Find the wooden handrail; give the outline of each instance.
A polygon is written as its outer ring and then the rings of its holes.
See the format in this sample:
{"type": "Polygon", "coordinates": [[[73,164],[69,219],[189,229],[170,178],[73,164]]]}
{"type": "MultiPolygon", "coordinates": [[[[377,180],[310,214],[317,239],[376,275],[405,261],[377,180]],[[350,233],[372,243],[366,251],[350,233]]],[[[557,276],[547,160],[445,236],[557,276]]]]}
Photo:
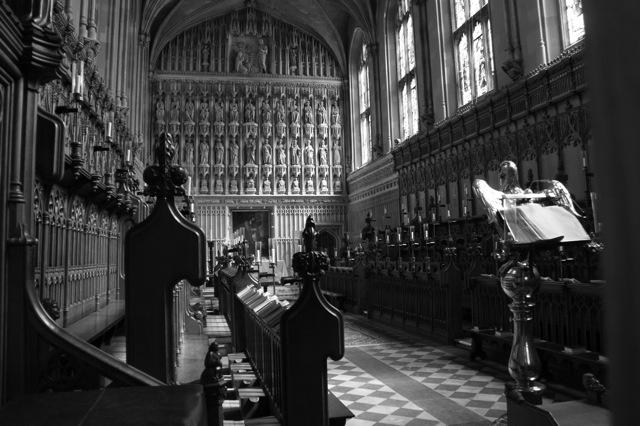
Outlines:
{"type": "MultiPolygon", "coordinates": [[[[157,386],[167,384],[117,359],[65,330],[56,324],[44,309],[37,295],[33,279],[25,280],[25,291],[28,319],[31,325],[40,336],[50,343],[94,368],[104,376],[118,383],[133,386],[157,386]]],[[[25,245],[25,266],[30,269],[30,250],[34,245],[25,245]]]]}

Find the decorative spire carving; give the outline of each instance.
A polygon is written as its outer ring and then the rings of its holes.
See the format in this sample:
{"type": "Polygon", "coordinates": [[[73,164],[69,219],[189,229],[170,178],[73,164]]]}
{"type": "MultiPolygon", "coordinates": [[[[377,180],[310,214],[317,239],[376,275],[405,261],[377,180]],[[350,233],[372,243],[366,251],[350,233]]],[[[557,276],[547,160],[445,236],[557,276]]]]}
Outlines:
{"type": "Polygon", "coordinates": [[[173,143],[171,135],[167,133],[163,133],[159,137],[155,147],[155,153],[157,164],[148,167],[144,170],[143,177],[144,181],[148,185],[144,192],[145,196],[153,196],[172,199],[174,195],[180,196],[185,195],[185,191],[181,186],[187,182],[187,171],[182,167],[171,163],[175,154],[175,147],[173,143]]]}

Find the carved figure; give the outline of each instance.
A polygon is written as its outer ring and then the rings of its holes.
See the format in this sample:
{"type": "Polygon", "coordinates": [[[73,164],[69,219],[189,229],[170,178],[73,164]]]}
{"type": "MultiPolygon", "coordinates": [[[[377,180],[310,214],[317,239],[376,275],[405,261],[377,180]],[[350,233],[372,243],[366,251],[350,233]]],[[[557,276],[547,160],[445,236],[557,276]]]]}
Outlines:
{"type": "Polygon", "coordinates": [[[202,65],[206,67],[207,66],[209,65],[210,48],[210,44],[207,42],[208,43],[204,43],[201,51],[202,55],[202,65]]]}
{"type": "Polygon", "coordinates": [[[294,44],[290,46],[289,51],[289,64],[291,69],[295,70],[297,67],[297,59],[298,47],[296,43],[294,41],[294,44]]]}
{"type": "Polygon", "coordinates": [[[338,143],[334,143],[333,148],[333,164],[336,165],[341,165],[341,151],[340,146],[338,143]]]}
{"type": "Polygon", "coordinates": [[[216,123],[220,123],[224,122],[224,113],[223,104],[221,100],[220,102],[216,102],[214,105],[214,111],[215,121],[216,123]]]}
{"type": "Polygon", "coordinates": [[[300,191],[299,182],[297,178],[293,180],[292,190],[294,193],[298,193],[300,191]]]}
{"type": "Polygon", "coordinates": [[[265,43],[263,38],[258,39],[258,51],[261,69],[262,73],[267,73],[267,61],[268,47],[265,43]]]}
{"type": "Polygon", "coordinates": [[[334,125],[339,124],[340,118],[340,113],[338,105],[335,103],[333,103],[331,111],[331,125],[334,125]]]}
{"type": "Polygon", "coordinates": [[[239,49],[236,55],[235,64],[235,71],[239,73],[246,73],[248,72],[248,68],[246,66],[246,57],[244,51],[241,49],[239,49]]]}
{"type": "Polygon", "coordinates": [[[256,162],[256,147],[255,142],[253,138],[249,138],[246,145],[246,152],[247,150],[246,159],[246,164],[255,164],[256,162]]]}
{"type": "Polygon", "coordinates": [[[218,164],[223,164],[224,146],[219,139],[218,140],[215,145],[215,163],[218,164]]]}
{"type": "Polygon", "coordinates": [[[235,140],[234,140],[230,147],[231,154],[230,157],[230,165],[234,166],[238,166],[239,165],[239,161],[238,157],[239,153],[239,146],[235,140]]]}
{"type": "Polygon", "coordinates": [[[299,124],[299,112],[296,104],[294,100],[292,103],[293,104],[291,112],[291,123],[294,124],[299,124]]]}
{"type": "Polygon", "coordinates": [[[156,104],[156,112],[157,122],[160,123],[164,123],[165,110],[165,106],[163,100],[159,98],[156,104]]]}
{"type": "Polygon", "coordinates": [[[199,147],[200,149],[200,154],[199,152],[200,158],[200,165],[208,165],[209,157],[209,144],[205,142],[201,142],[199,147]]]}
{"type": "Polygon", "coordinates": [[[286,163],[286,154],[285,150],[284,145],[285,144],[281,143],[279,144],[278,145],[278,164],[285,165],[286,163]]]}
{"type": "Polygon", "coordinates": [[[262,147],[263,153],[263,164],[271,164],[272,160],[272,149],[270,144],[266,143],[264,143],[262,147]]]}
{"type": "Polygon", "coordinates": [[[291,147],[291,151],[292,151],[291,155],[292,159],[292,164],[296,165],[300,165],[300,160],[301,152],[300,148],[297,143],[298,142],[294,142],[291,147]]]}
{"type": "Polygon", "coordinates": [[[199,114],[201,123],[206,123],[208,122],[209,114],[209,109],[208,102],[205,101],[200,104],[200,110],[199,114]]]}
{"type": "Polygon", "coordinates": [[[193,103],[190,99],[185,105],[185,121],[188,122],[194,122],[194,105],[193,103]]]}
{"type": "Polygon", "coordinates": [[[230,122],[234,123],[238,123],[239,121],[239,110],[238,105],[236,102],[235,98],[234,98],[230,106],[230,122]]]}
{"type": "Polygon", "coordinates": [[[271,120],[271,109],[269,105],[268,101],[263,101],[262,104],[262,121],[263,123],[270,122],[271,120]]]}
{"type": "Polygon", "coordinates": [[[308,124],[312,124],[313,122],[313,113],[312,108],[309,103],[308,101],[305,102],[304,111],[304,122],[308,124]]]}
{"type": "Polygon", "coordinates": [[[314,149],[310,141],[307,141],[307,144],[305,148],[306,160],[306,164],[309,165],[313,165],[314,163],[314,149]]]}
{"type": "Polygon", "coordinates": [[[278,183],[277,189],[279,193],[283,193],[286,192],[286,188],[284,178],[283,180],[283,176],[280,176],[278,183]]]}
{"type": "Polygon", "coordinates": [[[245,122],[251,122],[249,123],[255,122],[255,105],[250,101],[248,101],[245,107],[245,122]]]}
{"type": "Polygon", "coordinates": [[[280,100],[278,100],[276,104],[276,122],[279,123],[283,123],[285,118],[285,113],[284,106],[280,100]]]}
{"type": "Polygon", "coordinates": [[[326,124],[327,122],[327,114],[326,109],[324,106],[323,102],[319,102],[317,108],[316,115],[317,113],[317,122],[319,125],[326,124]]]}
{"type": "Polygon", "coordinates": [[[189,142],[189,143],[186,144],[186,162],[187,166],[192,166],[194,163],[194,148],[193,144],[189,142]]]}
{"type": "Polygon", "coordinates": [[[179,123],[179,104],[178,100],[174,100],[172,103],[170,114],[170,122],[173,123],[179,123]]]}
{"type": "Polygon", "coordinates": [[[320,165],[325,166],[327,165],[327,148],[325,143],[323,139],[321,145],[319,148],[319,157],[320,165]]]}

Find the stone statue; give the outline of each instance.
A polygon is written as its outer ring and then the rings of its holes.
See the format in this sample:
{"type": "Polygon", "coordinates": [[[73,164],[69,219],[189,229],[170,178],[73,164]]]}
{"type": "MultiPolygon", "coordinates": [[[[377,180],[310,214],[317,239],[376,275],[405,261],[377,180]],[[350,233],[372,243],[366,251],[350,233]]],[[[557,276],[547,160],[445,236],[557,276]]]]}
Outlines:
{"type": "Polygon", "coordinates": [[[209,114],[209,109],[208,102],[205,101],[200,104],[200,109],[199,114],[201,123],[206,123],[208,122],[209,114]]]}
{"type": "Polygon", "coordinates": [[[194,148],[193,144],[189,142],[189,143],[186,144],[186,165],[191,167],[194,163],[194,148]]]}
{"type": "Polygon", "coordinates": [[[284,121],[284,117],[285,113],[284,108],[281,101],[277,99],[275,109],[275,113],[276,123],[283,123],[284,121]]]}
{"type": "Polygon", "coordinates": [[[224,112],[222,100],[214,104],[214,111],[215,121],[216,123],[220,123],[224,122],[224,112]]]}
{"type": "Polygon", "coordinates": [[[327,157],[327,149],[326,144],[324,140],[322,140],[321,145],[319,148],[319,161],[321,166],[325,166],[328,164],[327,157]]]}
{"type": "Polygon", "coordinates": [[[297,165],[301,164],[300,163],[301,150],[297,143],[298,142],[294,142],[291,147],[291,152],[292,164],[297,165]]]}
{"type": "Polygon", "coordinates": [[[313,165],[314,163],[314,149],[312,145],[311,146],[311,141],[308,140],[305,148],[306,160],[306,164],[309,165],[313,165]]]}
{"type": "Polygon", "coordinates": [[[215,145],[215,164],[223,164],[224,148],[224,146],[219,139],[218,139],[215,145]]]}
{"type": "Polygon", "coordinates": [[[236,55],[235,64],[235,71],[239,73],[246,73],[248,72],[248,68],[246,66],[246,57],[244,51],[241,49],[239,49],[236,55]]]}
{"type": "Polygon", "coordinates": [[[334,143],[333,148],[333,164],[336,165],[341,165],[341,151],[340,146],[338,143],[334,143]]]}
{"type": "Polygon", "coordinates": [[[179,123],[179,104],[178,100],[174,100],[172,103],[170,114],[170,122],[173,123],[179,123]]]}
{"type": "Polygon", "coordinates": [[[238,123],[239,121],[239,112],[238,105],[234,97],[233,101],[230,106],[230,122],[234,123],[238,123]]]}
{"type": "Polygon", "coordinates": [[[284,179],[283,178],[281,175],[278,181],[277,191],[280,193],[282,193],[286,192],[286,188],[284,179]]]}
{"type": "Polygon", "coordinates": [[[297,59],[298,47],[295,43],[289,47],[289,67],[295,70],[297,67],[297,59]]]}
{"type": "Polygon", "coordinates": [[[249,138],[246,144],[246,164],[255,164],[256,162],[256,147],[255,142],[253,138],[249,138]]]}
{"type": "Polygon", "coordinates": [[[304,244],[304,248],[305,252],[310,252],[316,249],[316,237],[317,233],[315,229],[315,223],[313,218],[310,214],[306,220],[305,228],[302,233],[302,237],[304,244]]]}
{"type": "Polygon", "coordinates": [[[286,165],[287,158],[286,160],[286,154],[284,146],[285,145],[281,142],[282,143],[278,144],[278,164],[285,165],[286,165]]]}
{"type": "Polygon", "coordinates": [[[156,104],[156,112],[157,122],[160,123],[164,123],[165,110],[165,106],[163,100],[159,98],[156,104]]]}
{"type": "Polygon", "coordinates": [[[323,102],[319,102],[317,108],[316,115],[317,113],[317,121],[318,125],[326,124],[327,122],[327,114],[323,102]]]}
{"type": "Polygon", "coordinates": [[[299,113],[296,102],[294,101],[292,101],[291,119],[291,123],[294,124],[299,124],[299,113]]]}
{"type": "Polygon", "coordinates": [[[305,102],[304,111],[304,122],[307,124],[313,124],[313,115],[312,108],[309,103],[308,101],[305,102]]]}
{"type": "Polygon", "coordinates": [[[297,178],[293,179],[292,190],[295,194],[296,193],[300,191],[299,182],[297,178]]]}
{"type": "Polygon", "coordinates": [[[265,43],[263,38],[258,39],[258,51],[261,69],[262,73],[267,73],[267,61],[268,47],[265,43]]]}
{"type": "Polygon", "coordinates": [[[266,123],[271,121],[271,109],[269,105],[268,101],[263,101],[262,104],[262,123],[266,123]]]}
{"type": "Polygon", "coordinates": [[[245,122],[247,122],[251,123],[255,122],[255,105],[250,101],[248,101],[245,107],[245,122]]]}
{"type": "Polygon", "coordinates": [[[262,146],[263,156],[263,164],[271,164],[272,160],[272,149],[270,144],[266,143],[265,142],[262,146]]]}
{"type": "Polygon", "coordinates": [[[340,118],[340,113],[338,105],[335,102],[332,106],[331,113],[331,125],[334,125],[339,124],[340,118]]]}
{"type": "Polygon", "coordinates": [[[200,165],[208,165],[209,159],[209,144],[205,142],[201,142],[199,147],[200,149],[199,156],[200,154],[200,165]]]}
{"type": "Polygon", "coordinates": [[[238,157],[239,153],[239,147],[236,141],[234,140],[230,147],[230,165],[234,166],[238,166],[239,165],[239,161],[238,157]]]}
{"type": "Polygon", "coordinates": [[[209,64],[210,50],[210,45],[207,41],[207,43],[204,43],[201,51],[202,55],[202,65],[206,68],[209,64]]]}
{"type": "Polygon", "coordinates": [[[194,121],[194,105],[193,103],[190,99],[185,105],[185,121],[193,123],[194,121]]]}

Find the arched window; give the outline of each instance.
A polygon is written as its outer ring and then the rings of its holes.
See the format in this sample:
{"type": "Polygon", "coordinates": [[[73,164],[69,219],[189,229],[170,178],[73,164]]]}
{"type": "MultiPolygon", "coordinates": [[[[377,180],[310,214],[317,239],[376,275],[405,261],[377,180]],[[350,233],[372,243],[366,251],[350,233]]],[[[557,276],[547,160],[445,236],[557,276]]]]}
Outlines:
{"type": "Polygon", "coordinates": [[[370,96],[369,71],[369,63],[366,43],[362,43],[361,52],[358,69],[359,118],[360,122],[360,143],[361,159],[360,166],[369,162],[371,158],[371,119],[370,96]]]}
{"type": "Polygon", "coordinates": [[[486,93],[494,88],[494,69],[491,36],[491,29],[489,17],[488,0],[453,0],[453,29],[456,63],[456,70],[459,106],[461,106],[486,93]]]}
{"type": "Polygon", "coordinates": [[[585,34],[582,0],[560,0],[561,13],[563,17],[563,35],[564,47],[567,47],[579,41],[585,34]]]}
{"type": "Polygon", "coordinates": [[[399,0],[398,5],[396,29],[396,51],[399,100],[399,107],[401,140],[404,140],[418,132],[419,115],[417,96],[417,90],[415,66],[415,54],[414,43],[413,22],[410,7],[410,0],[399,0]]]}

